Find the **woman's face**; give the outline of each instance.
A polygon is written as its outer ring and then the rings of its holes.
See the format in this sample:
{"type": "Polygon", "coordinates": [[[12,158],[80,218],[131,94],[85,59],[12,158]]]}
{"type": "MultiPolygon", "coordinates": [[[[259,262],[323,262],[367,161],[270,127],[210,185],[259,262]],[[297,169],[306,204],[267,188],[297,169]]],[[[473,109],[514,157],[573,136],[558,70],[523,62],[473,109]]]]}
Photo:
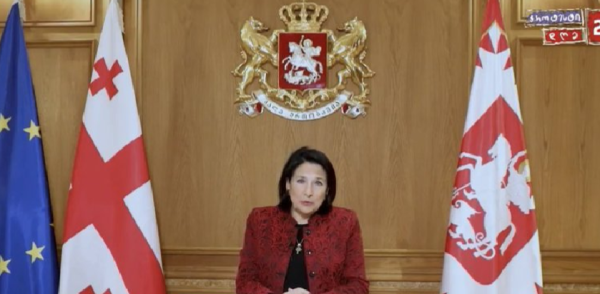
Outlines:
{"type": "Polygon", "coordinates": [[[287,182],[286,187],[290,196],[292,204],[292,214],[298,215],[304,219],[308,219],[312,214],[318,210],[325,199],[327,192],[327,182],[326,173],[320,164],[305,162],[297,167],[289,181],[287,182]]]}

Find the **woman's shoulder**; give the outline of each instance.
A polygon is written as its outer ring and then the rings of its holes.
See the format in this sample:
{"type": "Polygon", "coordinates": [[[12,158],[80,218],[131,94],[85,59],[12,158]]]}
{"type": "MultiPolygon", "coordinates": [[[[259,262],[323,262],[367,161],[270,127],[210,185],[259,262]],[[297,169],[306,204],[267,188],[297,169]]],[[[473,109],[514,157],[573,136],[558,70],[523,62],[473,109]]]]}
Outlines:
{"type": "Polygon", "coordinates": [[[279,215],[282,213],[280,209],[276,206],[265,206],[263,207],[257,207],[253,208],[249,214],[249,218],[251,219],[255,219],[270,218],[274,216],[279,215]]]}

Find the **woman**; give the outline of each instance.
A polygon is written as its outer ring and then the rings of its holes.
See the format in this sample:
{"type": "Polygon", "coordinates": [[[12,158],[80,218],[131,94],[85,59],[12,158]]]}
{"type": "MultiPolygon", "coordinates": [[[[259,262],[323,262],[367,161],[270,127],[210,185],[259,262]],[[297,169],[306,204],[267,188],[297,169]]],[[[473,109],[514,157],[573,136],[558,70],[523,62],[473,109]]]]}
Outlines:
{"type": "Polygon", "coordinates": [[[316,150],[302,147],[291,154],[283,169],[279,182],[279,205],[272,207],[254,208],[248,217],[243,247],[240,253],[240,260],[236,282],[236,294],[335,294],[339,293],[368,294],[369,283],[365,276],[363,248],[360,227],[356,214],[350,210],[332,206],[336,193],[336,178],[334,168],[325,154],[316,150]]]}

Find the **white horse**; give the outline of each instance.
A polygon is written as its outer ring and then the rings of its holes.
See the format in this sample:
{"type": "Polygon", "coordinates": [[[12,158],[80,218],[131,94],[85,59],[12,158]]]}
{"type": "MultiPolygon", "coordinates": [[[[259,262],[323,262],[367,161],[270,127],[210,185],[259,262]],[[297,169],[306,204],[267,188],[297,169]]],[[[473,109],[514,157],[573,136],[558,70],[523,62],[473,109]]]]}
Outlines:
{"type": "Polygon", "coordinates": [[[284,65],[284,70],[287,70],[291,64],[291,71],[293,72],[300,68],[305,68],[309,73],[310,79],[309,83],[318,80],[323,72],[323,67],[322,63],[309,57],[304,54],[302,47],[292,41],[290,44],[289,42],[289,47],[291,55],[283,59],[282,62],[284,65]]]}
{"type": "MultiPolygon", "coordinates": [[[[457,171],[465,170],[469,170],[470,174],[470,185],[473,190],[464,192],[467,199],[471,200],[475,199],[482,208],[484,215],[484,226],[485,232],[484,237],[479,244],[474,244],[467,249],[476,249],[475,256],[491,259],[496,255],[496,251],[495,247],[498,243],[497,236],[506,229],[510,228],[509,234],[500,247],[500,251],[502,255],[511,243],[517,230],[512,222],[511,213],[508,206],[510,202],[504,180],[511,162],[513,161],[510,143],[503,135],[499,135],[494,145],[489,149],[488,153],[491,157],[492,161],[482,165],[483,159],[479,156],[474,155],[467,153],[461,153],[460,158],[466,157],[475,160],[474,164],[469,163],[458,167],[457,171]]],[[[475,232],[476,236],[484,232],[475,232]]]]}

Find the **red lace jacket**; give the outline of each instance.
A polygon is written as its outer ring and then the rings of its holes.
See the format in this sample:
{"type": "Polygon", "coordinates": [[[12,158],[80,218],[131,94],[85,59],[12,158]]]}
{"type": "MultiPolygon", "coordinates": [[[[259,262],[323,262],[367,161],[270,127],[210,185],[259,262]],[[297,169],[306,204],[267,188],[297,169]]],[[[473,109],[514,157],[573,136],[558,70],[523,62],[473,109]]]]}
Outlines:
{"type": "MultiPolygon", "coordinates": [[[[353,211],[347,209],[334,207],[328,215],[313,215],[304,231],[304,237],[303,246],[309,283],[308,291],[312,294],[368,294],[369,282],[366,280],[361,232],[357,216],[353,211]]],[[[289,261],[295,242],[297,231],[295,227],[296,222],[289,213],[283,211],[276,207],[254,208],[248,217],[243,247],[240,253],[240,261],[236,281],[236,294],[283,294],[283,286],[289,261]]]]}

